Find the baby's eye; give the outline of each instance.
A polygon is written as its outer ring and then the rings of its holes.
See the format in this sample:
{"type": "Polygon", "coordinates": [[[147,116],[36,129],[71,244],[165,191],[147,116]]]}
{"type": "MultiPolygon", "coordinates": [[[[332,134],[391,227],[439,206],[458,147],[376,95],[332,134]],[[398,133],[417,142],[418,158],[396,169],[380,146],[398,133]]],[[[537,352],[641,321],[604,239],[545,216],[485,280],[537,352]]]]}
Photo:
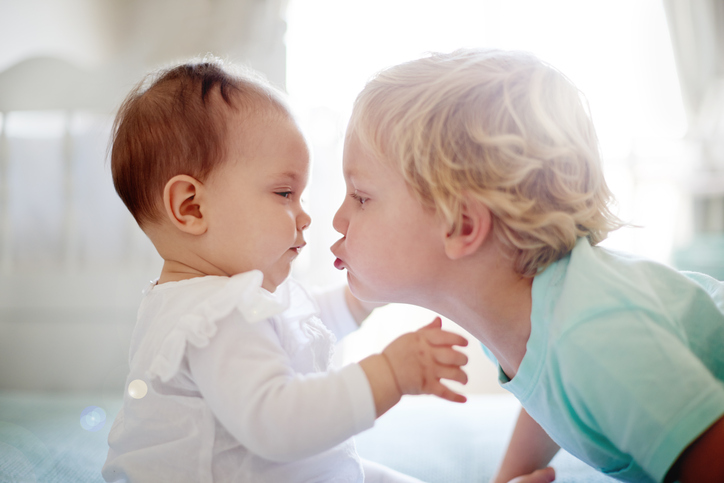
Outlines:
{"type": "Polygon", "coordinates": [[[276,192],[274,193],[285,198],[289,198],[293,195],[292,191],[284,191],[282,192],[276,192]]]}

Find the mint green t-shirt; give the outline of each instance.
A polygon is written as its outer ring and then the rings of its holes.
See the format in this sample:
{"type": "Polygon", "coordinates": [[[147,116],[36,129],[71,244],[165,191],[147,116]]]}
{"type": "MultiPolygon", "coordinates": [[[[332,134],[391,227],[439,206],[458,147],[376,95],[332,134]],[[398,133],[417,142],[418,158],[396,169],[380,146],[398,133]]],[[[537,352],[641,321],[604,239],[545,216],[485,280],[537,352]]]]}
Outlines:
{"type": "Polygon", "coordinates": [[[532,288],[531,334],[517,375],[510,381],[499,368],[501,385],[515,395],[526,410],[562,448],[600,471],[623,481],[660,482],[684,449],[724,414],[724,284],[702,274],[678,272],[661,264],[598,247],[591,247],[587,239],[581,238],[571,253],[535,276],[532,288]]]}

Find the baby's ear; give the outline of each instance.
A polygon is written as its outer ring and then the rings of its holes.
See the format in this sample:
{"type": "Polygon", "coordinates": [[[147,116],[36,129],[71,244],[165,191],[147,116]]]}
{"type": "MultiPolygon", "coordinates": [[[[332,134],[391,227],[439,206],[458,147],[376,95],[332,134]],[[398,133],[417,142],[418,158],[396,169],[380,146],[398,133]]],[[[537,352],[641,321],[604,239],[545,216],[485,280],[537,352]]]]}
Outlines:
{"type": "Polygon", "coordinates": [[[461,216],[461,226],[456,230],[449,230],[445,236],[445,251],[447,256],[453,260],[459,259],[475,253],[492,232],[492,215],[488,207],[480,201],[468,197],[463,206],[461,216]]]}
{"type": "Polygon", "coordinates": [[[201,235],[207,231],[207,221],[204,217],[202,208],[204,187],[203,183],[188,175],[176,175],[165,184],[163,195],[163,201],[166,215],[173,226],[186,233],[194,235],[201,235]]]}

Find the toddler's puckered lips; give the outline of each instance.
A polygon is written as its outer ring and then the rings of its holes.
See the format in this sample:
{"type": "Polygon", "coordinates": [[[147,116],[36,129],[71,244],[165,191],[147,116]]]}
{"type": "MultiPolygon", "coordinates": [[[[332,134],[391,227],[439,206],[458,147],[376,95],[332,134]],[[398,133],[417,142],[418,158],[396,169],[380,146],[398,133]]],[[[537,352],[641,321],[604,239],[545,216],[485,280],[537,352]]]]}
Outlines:
{"type": "Polygon", "coordinates": [[[342,270],[346,268],[344,261],[337,255],[337,252],[344,239],[343,237],[333,244],[330,248],[333,254],[336,258],[334,265],[338,270],[342,270]]]}
{"type": "Polygon", "coordinates": [[[302,249],[306,244],[307,243],[303,243],[301,244],[290,248],[290,250],[295,251],[297,255],[301,253],[302,249]]]}

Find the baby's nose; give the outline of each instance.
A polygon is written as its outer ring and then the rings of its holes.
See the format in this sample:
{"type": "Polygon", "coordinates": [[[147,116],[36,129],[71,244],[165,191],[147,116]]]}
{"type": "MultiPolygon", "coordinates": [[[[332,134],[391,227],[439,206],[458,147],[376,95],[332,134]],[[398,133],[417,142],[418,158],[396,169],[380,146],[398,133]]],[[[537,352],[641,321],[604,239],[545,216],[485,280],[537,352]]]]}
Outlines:
{"type": "Polygon", "coordinates": [[[303,211],[301,215],[298,218],[298,225],[300,230],[302,231],[307,229],[311,223],[311,218],[307,213],[303,211]]]}

